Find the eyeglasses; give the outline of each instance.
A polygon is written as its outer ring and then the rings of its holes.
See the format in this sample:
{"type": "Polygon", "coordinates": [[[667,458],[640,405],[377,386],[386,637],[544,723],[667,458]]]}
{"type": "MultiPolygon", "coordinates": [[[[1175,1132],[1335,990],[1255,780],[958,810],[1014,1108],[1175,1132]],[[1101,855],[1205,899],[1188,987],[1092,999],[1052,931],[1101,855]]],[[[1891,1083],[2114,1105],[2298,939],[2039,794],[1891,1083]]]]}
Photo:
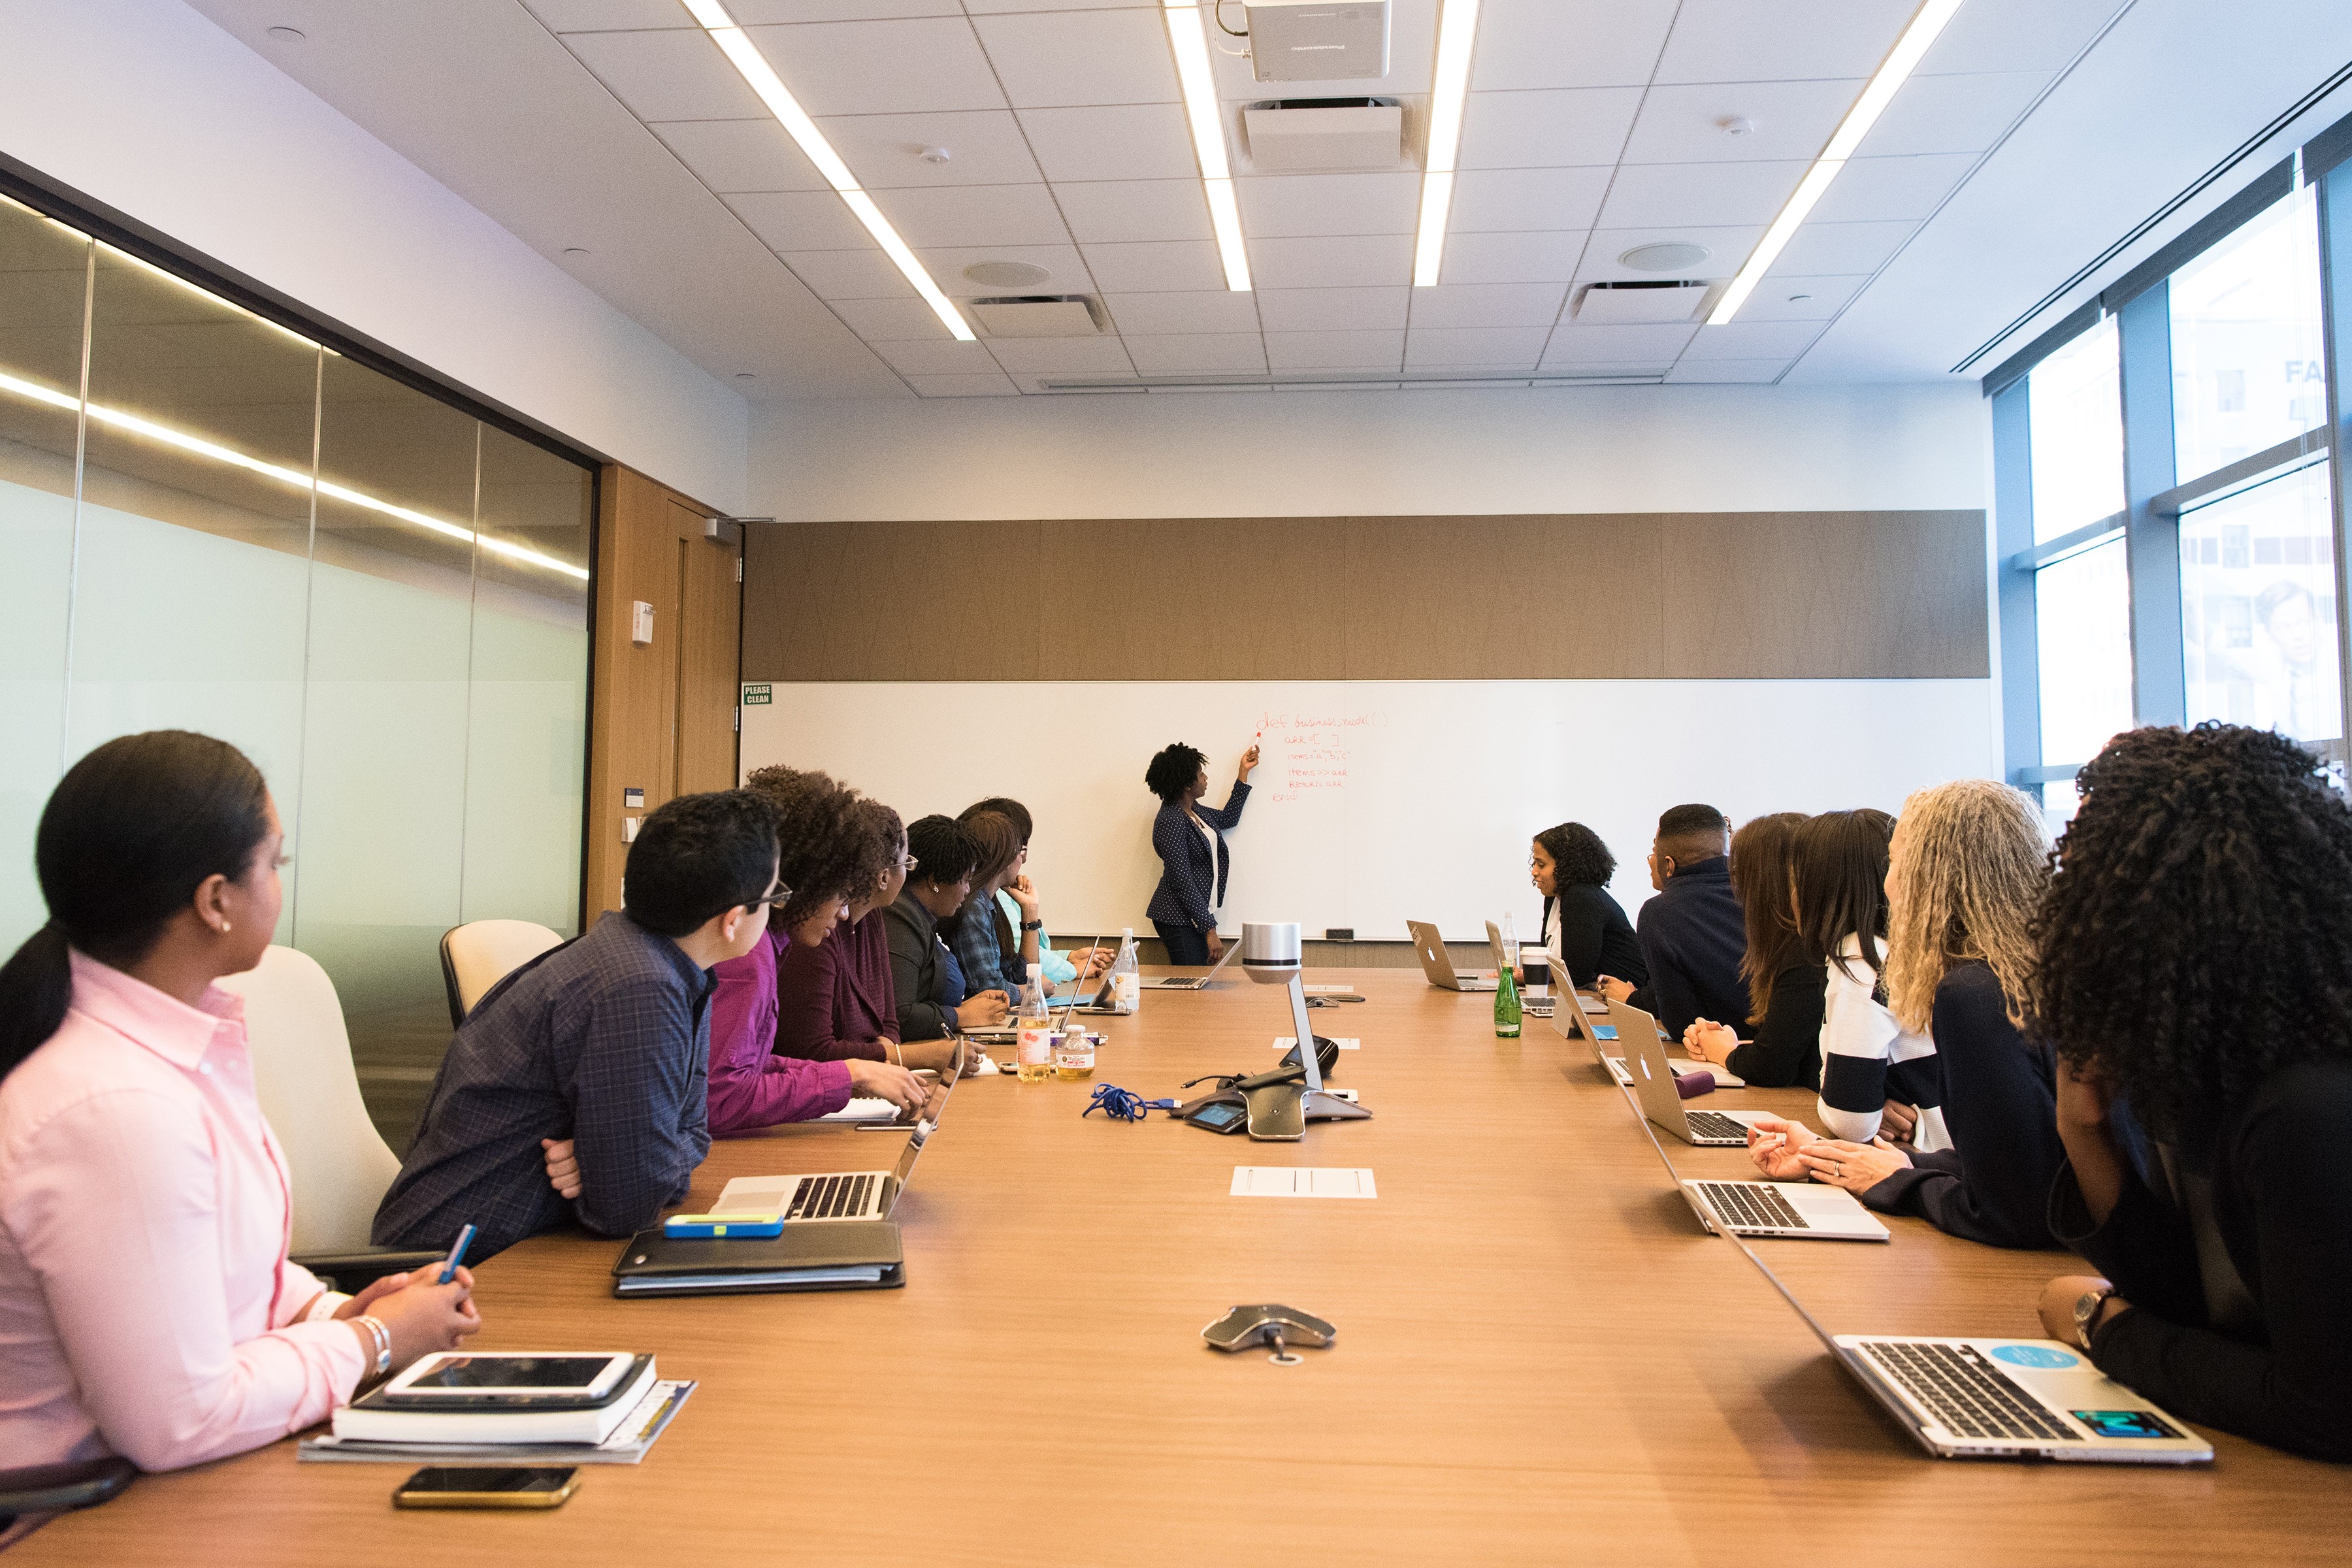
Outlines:
{"type": "Polygon", "coordinates": [[[745,908],[755,909],[761,907],[780,907],[786,903],[792,896],[793,890],[779,881],[772,891],[747,901],[745,908]]]}

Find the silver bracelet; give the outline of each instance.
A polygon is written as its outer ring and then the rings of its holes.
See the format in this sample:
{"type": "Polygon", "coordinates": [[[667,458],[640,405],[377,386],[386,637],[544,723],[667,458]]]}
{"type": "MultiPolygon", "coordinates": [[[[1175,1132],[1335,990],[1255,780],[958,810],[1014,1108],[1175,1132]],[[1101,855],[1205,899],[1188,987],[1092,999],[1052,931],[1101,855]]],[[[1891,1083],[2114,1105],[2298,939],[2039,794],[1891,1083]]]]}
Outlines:
{"type": "Polygon", "coordinates": [[[387,1325],[372,1315],[364,1315],[352,1321],[366,1329],[373,1341],[375,1353],[371,1375],[381,1378],[390,1371],[392,1357],[392,1337],[387,1325]]]}

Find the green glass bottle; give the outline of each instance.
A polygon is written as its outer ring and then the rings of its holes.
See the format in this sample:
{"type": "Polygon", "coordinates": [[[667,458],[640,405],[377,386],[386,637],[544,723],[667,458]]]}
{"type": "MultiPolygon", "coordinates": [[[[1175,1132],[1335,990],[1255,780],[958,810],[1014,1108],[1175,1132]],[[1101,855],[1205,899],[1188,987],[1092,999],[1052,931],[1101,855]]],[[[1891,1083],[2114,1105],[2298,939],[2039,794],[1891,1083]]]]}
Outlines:
{"type": "Polygon", "coordinates": [[[1514,974],[1509,967],[1499,970],[1494,1014],[1496,1037],[1499,1038],[1517,1039],[1521,1035],[1522,1007],[1514,974]]]}

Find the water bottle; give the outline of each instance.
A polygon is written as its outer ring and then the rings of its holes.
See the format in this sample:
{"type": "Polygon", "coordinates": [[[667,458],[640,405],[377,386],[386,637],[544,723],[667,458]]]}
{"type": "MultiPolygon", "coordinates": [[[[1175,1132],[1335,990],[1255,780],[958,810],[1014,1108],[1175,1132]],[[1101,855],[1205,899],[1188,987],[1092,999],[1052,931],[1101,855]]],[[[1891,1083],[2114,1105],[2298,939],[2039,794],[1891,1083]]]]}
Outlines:
{"type": "Polygon", "coordinates": [[[1137,946],[1132,928],[1123,928],[1122,943],[1108,972],[1109,1004],[1115,1013],[1124,1016],[1135,1015],[1139,1007],[1140,978],[1137,946]]]}
{"type": "Polygon", "coordinates": [[[1044,999],[1042,981],[1034,979],[1024,985],[1017,1021],[1016,1064],[1019,1080],[1025,1083],[1045,1081],[1051,1074],[1055,1026],[1044,999]]]}
{"type": "Polygon", "coordinates": [[[1519,944],[1515,931],[1514,916],[1507,910],[1503,916],[1500,931],[1501,963],[1504,969],[1517,972],[1520,968],[1519,944]]]}
{"type": "Polygon", "coordinates": [[[1522,1008],[1513,968],[1507,965],[1499,972],[1494,1014],[1496,1037],[1505,1039],[1517,1039],[1521,1035],[1522,1008]]]}

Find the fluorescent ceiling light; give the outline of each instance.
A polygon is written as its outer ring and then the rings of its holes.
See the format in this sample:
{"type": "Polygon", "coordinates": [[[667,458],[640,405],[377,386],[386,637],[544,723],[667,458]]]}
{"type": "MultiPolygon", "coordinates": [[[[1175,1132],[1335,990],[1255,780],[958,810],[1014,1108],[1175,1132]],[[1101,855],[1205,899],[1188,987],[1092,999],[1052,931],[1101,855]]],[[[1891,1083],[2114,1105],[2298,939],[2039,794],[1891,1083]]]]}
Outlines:
{"type": "MultiPolygon", "coordinates": [[[[383,515],[519,562],[551,570],[584,582],[590,576],[586,569],[512,542],[485,535],[454,522],[409,509],[292,468],[264,461],[229,447],[121,410],[92,403],[86,405],[89,420],[200,457],[383,515]]],[[[0,372],[0,390],[68,412],[85,407],[73,395],[0,372]]]]}
{"type": "Polygon", "coordinates": [[[1208,45],[1199,8],[1186,0],[1164,0],[1164,19],[1175,61],[1209,210],[1229,291],[1249,291],[1252,287],[1234,191],[1232,183],[1208,45]]]}
{"type": "Polygon", "coordinates": [[[976,334],[883,215],[753,43],[735,23],[719,0],[681,0],[696,22],[702,26],[752,89],[958,342],[976,342],[976,334]]]}
{"type": "Polygon", "coordinates": [[[1478,12],[1478,0],[1443,0],[1436,50],[1428,138],[1412,280],[1415,287],[1434,287],[1438,281],[1478,12]]]}
{"type": "Polygon", "coordinates": [[[1706,325],[1722,325],[1731,321],[1912,72],[1961,5],[1963,0],[1926,0],[1764,237],[1710,312],[1706,325]]]}

